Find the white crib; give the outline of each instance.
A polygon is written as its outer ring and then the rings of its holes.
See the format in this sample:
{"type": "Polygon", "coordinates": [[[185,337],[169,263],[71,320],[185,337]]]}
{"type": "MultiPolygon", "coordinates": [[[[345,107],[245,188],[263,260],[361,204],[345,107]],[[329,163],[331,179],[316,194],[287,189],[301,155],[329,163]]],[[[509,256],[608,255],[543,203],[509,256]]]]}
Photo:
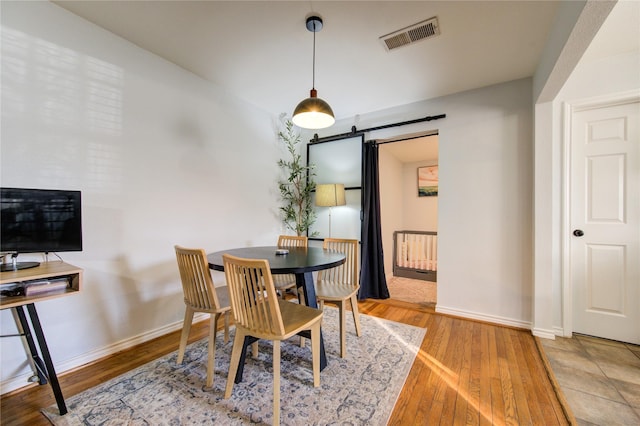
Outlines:
{"type": "Polygon", "coordinates": [[[394,231],[394,255],[393,272],[394,276],[424,280],[433,282],[437,281],[437,233],[426,231],[405,231],[394,231]]]}

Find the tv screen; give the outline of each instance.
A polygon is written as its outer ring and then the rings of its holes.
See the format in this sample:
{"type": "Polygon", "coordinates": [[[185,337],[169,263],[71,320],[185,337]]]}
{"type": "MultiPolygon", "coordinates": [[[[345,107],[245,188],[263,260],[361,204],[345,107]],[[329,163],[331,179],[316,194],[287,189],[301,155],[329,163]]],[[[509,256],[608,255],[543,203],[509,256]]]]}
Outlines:
{"type": "Polygon", "coordinates": [[[81,191],[13,188],[0,188],[0,252],[9,253],[35,253],[77,251],[82,251],[81,195],[81,191]]]}

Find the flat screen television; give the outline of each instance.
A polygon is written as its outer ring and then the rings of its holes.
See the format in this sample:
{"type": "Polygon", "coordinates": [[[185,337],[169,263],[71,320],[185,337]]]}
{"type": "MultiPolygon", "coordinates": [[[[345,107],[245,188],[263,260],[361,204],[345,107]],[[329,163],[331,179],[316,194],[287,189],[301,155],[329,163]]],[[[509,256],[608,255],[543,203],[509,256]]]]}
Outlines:
{"type": "Polygon", "coordinates": [[[13,258],[11,263],[2,263],[2,271],[17,269],[22,269],[38,266],[40,262],[16,262],[17,255],[21,253],[40,253],[82,251],[81,191],[71,190],[59,190],[16,188],[9,188],[1,187],[0,192],[0,252],[11,254],[13,258]]]}

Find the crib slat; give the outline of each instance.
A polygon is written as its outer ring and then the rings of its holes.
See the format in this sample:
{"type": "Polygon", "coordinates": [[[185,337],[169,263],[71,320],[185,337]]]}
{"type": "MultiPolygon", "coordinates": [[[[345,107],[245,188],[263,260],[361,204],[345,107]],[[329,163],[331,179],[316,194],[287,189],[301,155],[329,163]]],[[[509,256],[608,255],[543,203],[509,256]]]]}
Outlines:
{"type": "Polygon", "coordinates": [[[406,270],[414,270],[413,272],[408,271],[412,276],[426,274],[435,280],[435,271],[437,271],[437,234],[432,232],[412,231],[396,231],[394,241],[394,251],[396,255],[394,261],[394,274],[397,272],[403,272],[399,268],[403,268],[406,270]]]}

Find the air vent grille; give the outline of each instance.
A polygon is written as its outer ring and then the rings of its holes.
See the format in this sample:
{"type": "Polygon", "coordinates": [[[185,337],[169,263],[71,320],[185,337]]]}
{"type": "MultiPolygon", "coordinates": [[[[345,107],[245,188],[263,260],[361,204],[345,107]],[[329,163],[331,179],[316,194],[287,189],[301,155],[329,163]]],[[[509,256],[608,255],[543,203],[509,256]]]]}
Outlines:
{"type": "Polygon", "coordinates": [[[436,16],[431,18],[381,37],[380,38],[387,50],[391,50],[420,41],[425,39],[434,37],[440,34],[440,30],[436,16]]]}

